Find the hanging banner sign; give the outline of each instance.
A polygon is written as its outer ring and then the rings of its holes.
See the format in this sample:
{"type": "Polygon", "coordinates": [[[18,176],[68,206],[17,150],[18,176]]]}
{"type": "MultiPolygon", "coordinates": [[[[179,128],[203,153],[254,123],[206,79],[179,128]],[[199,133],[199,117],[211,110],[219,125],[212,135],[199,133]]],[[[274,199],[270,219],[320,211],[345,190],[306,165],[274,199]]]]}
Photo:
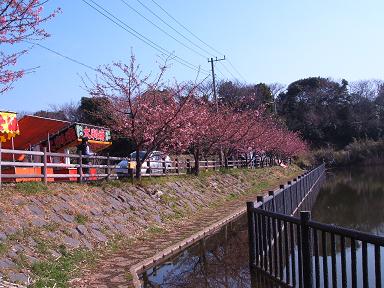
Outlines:
{"type": "Polygon", "coordinates": [[[5,142],[16,136],[20,134],[19,127],[16,115],[16,113],[10,112],[0,112],[0,140],[1,142],[5,142]]]}
{"type": "Polygon", "coordinates": [[[76,130],[78,138],[82,138],[86,137],[90,140],[92,140],[104,142],[109,142],[111,139],[111,134],[109,130],[104,128],[88,126],[83,124],[76,124],[76,130]]]}

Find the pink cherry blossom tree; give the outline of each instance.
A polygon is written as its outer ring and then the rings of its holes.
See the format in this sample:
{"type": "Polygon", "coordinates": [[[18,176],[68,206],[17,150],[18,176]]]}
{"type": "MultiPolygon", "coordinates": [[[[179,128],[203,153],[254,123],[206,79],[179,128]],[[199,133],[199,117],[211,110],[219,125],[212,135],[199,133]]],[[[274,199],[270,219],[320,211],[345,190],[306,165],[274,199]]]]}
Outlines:
{"type": "Polygon", "coordinates": [[[27,52],[28,48],[20,51],[6,53],[5,50],[12,51],[15,44],[19,43],[26,40],[41,40],[50,36],[45,30],[41,28],[41,24],[47,21],[56,15],[61,9],[58,9],[52,13],[44,16],[42,15],[43,7],[47,1],[34,0],[2,0],[0,3],[0,43],[2,47],[0,54],[0,93],[2,93],[10,88],[15,81],[24,75],[24,70],[15,70],[10,67],[15,65],[19,57],[27,52]]]}
{"type": "Polygon", "coordinates": [[[183,151],[190,145],[193,126],[192,99],[197,85],[181,84],[165,85],[162,81],[167,65],[160,66],[159,72],[156,76],[142,75],[133,55],[130,64],[116,63],[98,69],[101,76],[88,90],[95,97],[104,97],[109,100],[100,113],[104,114],[104,118],[120,135],[129,139],[133,142],[136,148],[136,177],[141,178],[142,163],[154,150],[171,151],[183,151]],[[144,157],[140,158],[139,151],[145,151],[144,157]]]}

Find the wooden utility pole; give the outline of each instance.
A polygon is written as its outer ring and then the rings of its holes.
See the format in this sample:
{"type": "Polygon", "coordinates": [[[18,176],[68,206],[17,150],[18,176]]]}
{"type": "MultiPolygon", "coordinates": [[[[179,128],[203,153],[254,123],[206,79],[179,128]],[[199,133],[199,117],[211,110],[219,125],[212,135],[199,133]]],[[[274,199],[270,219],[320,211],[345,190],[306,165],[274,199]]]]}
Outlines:
{"type": "Polygon", "coordinates": [[[224,58],[218,59],[217,56],[214,60],[213,58],[208,59],[208,62],[211,63],[211,68],[212,72],[213,84],[212,82],[213,88],[213,93],[216,109],[217,113],[218,111],[218,101],[216,91],[215,75],[214,68],[214,62],[222,61],[225,60],[225,55],[224,58]]]}

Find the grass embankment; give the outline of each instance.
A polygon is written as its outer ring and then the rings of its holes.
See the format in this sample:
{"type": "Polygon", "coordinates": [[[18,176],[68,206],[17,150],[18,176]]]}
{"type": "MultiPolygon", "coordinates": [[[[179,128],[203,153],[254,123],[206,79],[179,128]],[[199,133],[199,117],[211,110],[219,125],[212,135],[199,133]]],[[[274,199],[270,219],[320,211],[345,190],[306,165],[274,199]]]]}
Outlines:
{"type": "MultiPolygon", "coordinates": [[[[188,175],[165,177],[144,178],[141,182],[117,181],[102,182],[86,184],[50,184],[46,186],[36,183],[23,183],[9,188],[13,191],[8,191],[7,197],[11,197],[12,193],[22,194],[26,197],[42,196],[57,197],[63,189],[75,193],[79,190],[91,191],[96,189],[108,192],[112,189],[116,188],[129,191],[136,189],[145,189],[150,190],[154,187],[159,188],[164,191],[156,205],[161,206],[171,207],[174,213],[161,216],[161,223],[149,223],[140,234],[126,235],[116,234],[105,243],[97,246],[92,250],[87,250],[80,248],[71,250],[64,246],[53,243],[45,239],[39,239],[39,234],[30,230],[19,236],[20,239],[9,239],[0,245],[0,254],[5,253],[11,245],[22,238],[33,237],[37,243],[36,249],[42,256],[39,261],[29,264],[20,255],[19,267],[29,271],[35,282],[30,287],[70,287],[70,279],[79,277],[83,268],[92,269],[100,259],[111,253],[124,249],[128,245],[132,245],[136,239],[144,240],[162,236],[164,232],[172,230],[173,224],[178,221],[182,221],[188,225],[188,221],[197,213],[205,213],[209,214],[212,209],[229,201],[243,201],[244,197],[255,197],[264,193],[268,190],[293,178],[303,171],[293,164],[289,168],[275,167],[254,170],[240,169],[225,169],[214,171],[203,171],[200,176],[188,175]],[[197,198],[204,199],[204,205],[195,203],[196,209],[194,210],[187,206],[180,207],[174,204],[179,202],[184,196],[175,191],[169,191],[169,183],[181,183],[198,193],[197,198]],[[230,187],[221,186],[216,191],[212,184],[221,180],[232,183],[230,187]],[[51,248],[59,252],[60,256],[54,257],[48,255],[51,248]]],[[[84,224],[91,221],[92,216],[79,213],[74,215],[75,223],[84,224]]],[[[44,227],[53,231],[63,227],[44,227]]],[[[132,277],[127,274],[126,277],[128,281],[132,277]]]]}

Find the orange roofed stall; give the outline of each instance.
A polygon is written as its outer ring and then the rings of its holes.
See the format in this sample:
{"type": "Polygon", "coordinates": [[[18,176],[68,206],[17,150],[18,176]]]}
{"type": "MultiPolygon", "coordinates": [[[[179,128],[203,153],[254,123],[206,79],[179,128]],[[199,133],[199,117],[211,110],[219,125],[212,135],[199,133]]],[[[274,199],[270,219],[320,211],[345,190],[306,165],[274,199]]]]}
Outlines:
{"type": "MultiPolygon", "coordinates": [[[[42,147],[46,147],[48,152],[52,152],[69,153],[70,149],[74,153],[76,147],[81,141],[82,137],[88,137],[92,152],[98,152],[113,144],[109,141],[111,140],[110,130],[106,128],[80,123],[73,123],[65,121],[28,115],[19,120],[19,124],[21,135],[12,143],[5,143],[4,148],[20,150],[34,150],[40,151],[42,147]]],[[[75,174],[77,173],[75,168],[55,168],[47,174],[75,174]]],[[[22,171],[24,175],[27,172],[31,174],[41,174],[41,171],[35,171],[35,169],[40,169],[40,167],[36,167],[31,171],[22,171]]],[[[15,156],[17,161],[28,161],[23,154],[15,156]]],[[[63,157],[61,160],[63,163],[70,158],[63,157]]],[[[96,173],[95,169],[91,169],[90,174],[96,173]]],[[[64,180],[76,180],[76,178],[68,178],[64,180]]],[[[10,174],[13,173],[17,174],[17,171],[9,171],[10,174]]],[[[11,154],[7,156],[12,158],[11,154]]],[[[27,180],[30,181],[29,177],[27,180]]]]}

